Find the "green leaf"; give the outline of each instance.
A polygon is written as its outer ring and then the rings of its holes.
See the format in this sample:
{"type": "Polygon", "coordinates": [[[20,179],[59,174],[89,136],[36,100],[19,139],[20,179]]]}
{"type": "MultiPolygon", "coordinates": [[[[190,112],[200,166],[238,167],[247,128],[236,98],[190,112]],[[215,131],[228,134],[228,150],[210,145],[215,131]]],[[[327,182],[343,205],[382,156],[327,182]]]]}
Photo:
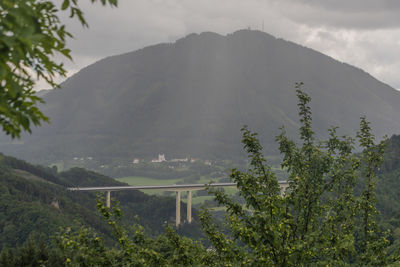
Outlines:
{"type": "Polygon", "coordinates": [[[70,5],[70,4],[69,0],[64,0],[62,4],[62,5],[61,9],[64,10],[66,10],[70,5]]]}

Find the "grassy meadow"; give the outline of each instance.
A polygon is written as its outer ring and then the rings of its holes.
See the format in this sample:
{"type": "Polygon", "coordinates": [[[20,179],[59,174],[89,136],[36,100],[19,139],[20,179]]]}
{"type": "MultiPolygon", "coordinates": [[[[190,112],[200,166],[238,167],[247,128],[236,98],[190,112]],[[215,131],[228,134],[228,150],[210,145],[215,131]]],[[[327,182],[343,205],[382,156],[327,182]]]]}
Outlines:
{"type": "MultiPolygon", "coordinates": [[[[133,186],[144,186],[161,185],[165,185],[184,184],[185,183],[183,179],[157,179],[148,177],[138,176],[131,176],[127,177],[117,178],[116,180],[126,183],[133,186]]],[[[204,201],[213,199],[213,195],[205,195],[197,196],[197,192],[201,191],[192,191],[192,205],[201,205],[204,201]]],[[[175,195],[175,192],[171,192],[160,190],[140,190],[146,194],[155,195],[171,195],[171,196],[175,195]]],[[[202,177],[194,183],[203,184],[210,183],[211,181],[218,182],[218,180],[213,180],[207,177],[202,177]]],[[[223,189],[230,195],[234,195],[237,191],[237,188],[228,187],[223,189]]],[[[181,200],[186,203],[187,200],[187,193],[182,191],[181,196],[181,200]]]]}

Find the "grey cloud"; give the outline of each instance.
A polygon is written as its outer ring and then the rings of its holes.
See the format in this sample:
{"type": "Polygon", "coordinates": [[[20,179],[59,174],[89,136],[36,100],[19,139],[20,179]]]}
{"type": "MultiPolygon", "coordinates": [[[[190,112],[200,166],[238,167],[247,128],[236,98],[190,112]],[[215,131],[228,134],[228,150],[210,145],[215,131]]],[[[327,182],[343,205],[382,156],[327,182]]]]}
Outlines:
{"type": "Polygon", "coordinates": [[[308,31],[303,34],[307,37],[300,42],[307,46],[315,49],[329,55],[338,60],[360,67],[380,80],[389,84],[395,88],[400,90],[400,79],[397,77],[400,70],[400,53],[398,53],[400,46],[400,30],[394,30],[388,29],[371,31],[339,30],[333,31],[329,29],[320,28],[314,29],[308,28],[308,31]]]}
{"type": "Polygon", "coordinates": [[[271,2],[275,4],[282,14],[292,21],[305,24],[309,26],[322,26],[338,28],[357,29],[362,29],[367,30],[372,29],[395,28],[400,27],[400,21],[399,17],[400,7],[400,1],[390,0],[354,0],[350,1],[342,0],[338,1],[328,0],[324,1],[312,0],[272,0],[271,2]]]}
{"type": "Polygon", "coordinates": [[[400,1],[396,0],[322,0],[324,1],[318,0],[279,0],[282,2],[300,3],[304,5],[317,7],[328,10],[336,10],[347,13],[362,12],[372,12],[389,11],[400,10],[400,1]]]}

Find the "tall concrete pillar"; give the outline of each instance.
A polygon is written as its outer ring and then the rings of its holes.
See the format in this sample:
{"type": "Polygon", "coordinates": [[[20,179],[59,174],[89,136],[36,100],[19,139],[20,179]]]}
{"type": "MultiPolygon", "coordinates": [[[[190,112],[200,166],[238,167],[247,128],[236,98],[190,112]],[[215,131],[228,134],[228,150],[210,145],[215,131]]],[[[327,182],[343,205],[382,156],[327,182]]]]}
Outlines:
{"type": "Polygon", "coordinates": [[[111,200],[111,191],[107,191],[106,205],[109,209],[110,208],[111,200]]]}
{"type": "Polygon", "coordinates": [[[280,188],[281,190],[280,195],[283,196],[285,195],[286,191],[286,190],[289,186],[289,184],[287,183],[282,183],[281,185],[280,183],[280,188]]]}
{"type": "Polygon", "coordinates": [[[192,191],[188,191],[187,194],[187,222],[190,223],[191,223],[192,219],[192,191]]]}
{"type": "Polygon", "coordinates": [[[178,227],[180,223],[180,210],[181,206],[180,208],[181,198],[181,193],[180,191],[176,191],[176,226],[178,227]]]}

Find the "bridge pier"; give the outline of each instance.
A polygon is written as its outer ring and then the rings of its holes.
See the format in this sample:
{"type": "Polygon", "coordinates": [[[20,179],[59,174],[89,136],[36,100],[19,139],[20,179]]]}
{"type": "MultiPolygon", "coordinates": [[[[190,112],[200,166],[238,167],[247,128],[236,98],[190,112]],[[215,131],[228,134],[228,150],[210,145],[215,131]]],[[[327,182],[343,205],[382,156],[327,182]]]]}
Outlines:
{"type": "Polygon", "coordinates": [[[192,222],[192,191],[188,191],[187,194],[187,222],[190,223],[192,222]]]}
{"type": "Polygon", "coordinates": [[[111,191],[107,191],[106,204],[107,207],[110,208],[111,200],[111,191]]]}
{"type": "MultiPolygon", "coordinates": [[[[176,225],[177,227],[180,225],[181,221],[181,191],[176,191],[176,225]]],[[[190,190],[188,191],[187,192],[187,222],[190,223],[192,222],[192,191],[190,190]]]]}
{"type": "Polygon", "coordinates": [[[178,227],[180,223],[180,212],[181,206],[180,208],[181,197],[181,193],[180,191],[176,191],[176,226],[178,227]]]}

